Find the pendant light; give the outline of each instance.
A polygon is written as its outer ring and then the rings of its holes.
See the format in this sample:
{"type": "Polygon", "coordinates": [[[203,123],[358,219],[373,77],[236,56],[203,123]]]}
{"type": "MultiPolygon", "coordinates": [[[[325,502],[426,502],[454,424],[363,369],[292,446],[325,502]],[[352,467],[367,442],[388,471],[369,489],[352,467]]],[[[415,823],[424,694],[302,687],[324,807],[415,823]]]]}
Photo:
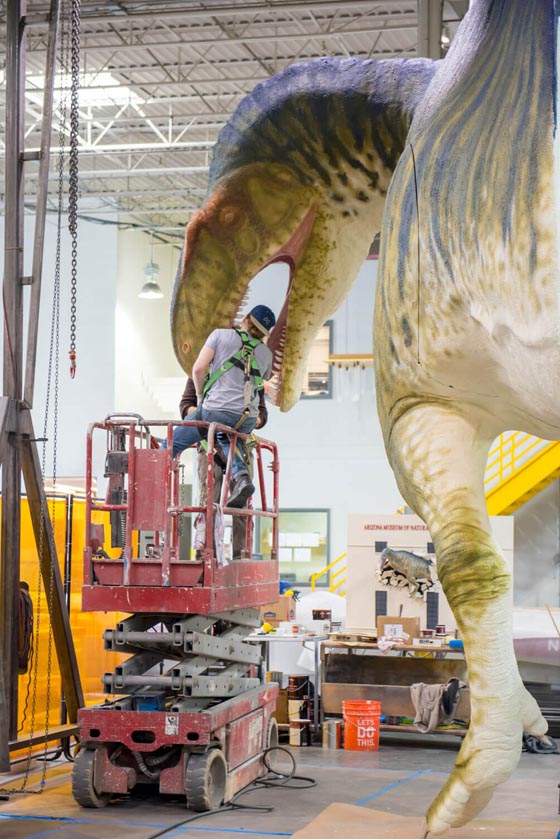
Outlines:
{"type": "Polygon", "coordinates": [[[160,299],[164,296],[160,286],[156,279],[159,273],[159,265],[153,262],[153,231],[150,232],[150,262],[144,267],[144,275],[148,278],[142,287],[138,296],[143,299],[160,299]]]}

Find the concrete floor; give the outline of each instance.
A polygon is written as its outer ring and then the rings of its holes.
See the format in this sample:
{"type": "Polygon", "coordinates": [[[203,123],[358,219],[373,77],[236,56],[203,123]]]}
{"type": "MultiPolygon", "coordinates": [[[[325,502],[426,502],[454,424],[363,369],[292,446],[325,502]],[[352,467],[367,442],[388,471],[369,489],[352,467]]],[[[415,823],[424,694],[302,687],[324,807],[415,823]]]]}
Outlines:
{"type": "MultiPolygon", "coordinates": [[[[119,800],[100,810],[81,809],[73,800],[70,789],[71,765],[65,760],[49,767],[44,792],[40,795],[13,795],[9,801],[0,801],[0,838],[5,839],[36,839],[46,837],[61,839],[148,839],[166,828],[165,839],[188,834],[206,839],[232,839],[233,835],[242,833],[257,837],[288,837],[307,824],[331,803],[340,802],[407,815],[421,815],[444,782],[456,758],[459,740],[453,737],[383,734],[378,752],[354,752],[307,747],[292,749],[300,774],[314,777],[318,786],[308,789],[258,789],[241,798],[239,803],[274,806],[273,813],[239,810],[212,814],[185,826],[173,827],[191,815],[180,800],[163,800],[146,792],[119,800]]],[[[559,805],[560,755],[537,755],[524,753],[512,778],[500,787],[484,812],[484,818],[512,818],[520,821],[550,821],[560,829],[559,805]]],[[[42,770],[38,767],[33,770],[28,786],[30,790],[38,789],[42,770]]],[[[17,776],[0,776],[2,787],[18,786],[17,776]]]]}

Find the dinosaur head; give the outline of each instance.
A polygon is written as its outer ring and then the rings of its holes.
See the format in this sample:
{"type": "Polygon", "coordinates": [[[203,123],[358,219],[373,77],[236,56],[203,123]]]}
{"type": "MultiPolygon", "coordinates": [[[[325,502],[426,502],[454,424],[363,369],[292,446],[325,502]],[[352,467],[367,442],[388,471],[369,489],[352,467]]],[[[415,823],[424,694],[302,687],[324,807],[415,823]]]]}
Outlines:
{"type": "Polygon", "coordinates": [[[340,305],[352,285],[380,223],[385,196],[392,172],[403,148],[414,106],[433,75],[432,63],[324,59],[291,67],[253,89],[221,131],[213,153],[207,200],[189,223],[172,305],[172,329],[175,352],[182,367],[189,372],[208,334],[214,329],[233,326],[244,304],[249,283],[265,266],[282,260],[291,270],[287,296],[268,344],[274,354],[273,400],[285,412],[300,399],[308,355],[318,330],[340,305]]]}
{"type": "Polygon", "coordinates": [[[271,399],[284,410],[289,410],[297,401],[301,393],[308,354],[318,330],[344,298],[367,251],[369,240],[367,234],[357,243],[350,234],[341,246],[340,213],[335,215],[318,186],[302,182],[289,167],[281,164],[247,164],[221,180],[187,227],[185,247],[176,285],[172,313],[172,330],[176,355],[183,368],[189,371],[209,333],[214,329],[232,326],[243,310],[250,281],[264,267],[274,262],[288,263],[290,274],[287,296],[269,340],[269,346],[274,355],[271,399]],[[359,257],[355,259],[352,243],[358,246],[359,257]]]}

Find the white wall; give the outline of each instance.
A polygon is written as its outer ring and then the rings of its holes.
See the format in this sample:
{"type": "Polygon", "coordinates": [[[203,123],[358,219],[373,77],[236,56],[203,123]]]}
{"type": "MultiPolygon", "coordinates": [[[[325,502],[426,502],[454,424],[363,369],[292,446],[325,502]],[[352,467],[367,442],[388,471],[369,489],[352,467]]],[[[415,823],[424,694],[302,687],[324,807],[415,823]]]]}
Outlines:
{"type": "Polygon", "coordinates": [[[160,419],[178,417],[178,406],[174,413],[165,415],[154,393],[154,384],[167,377],[180,377],[175,386],[177,390],[176,403],[177,407],[181,394],[181,383],[185,378],[173,352],[170,328],[170,301],[180,250],[170,245],[160,245],[155,240],[153,250],[153,259],[160,269],[157,280],[164,294],[163,298],[155,300],[138,298],[138,293],[148,278],[144,273],[144,268],[150,261],[152,251],[150,236],[141,231],[132,229],[119,232],[115,325],[115,410],[121,412],[129,411],[141,414],[146,419],[160,419]]]}
{"type": "MultiPolygon", "coordinates": [[[[80,221],[78,227],[78,280],[77,303],[77,372],[73,381],[69,375],[70,295],[70,247],[66,227],[63,232],[61,253],[59,415],[57,457],[57,475],[61,478],[65,476],[83,476],[85,472],[85,441],[88,422],[103,417],[113,409],[115,356],[114,327],[116,271],[117,227],[80,221]]],[[[56,244],[56,216],[48,214],[46,227],[35,392],[32,415],[36,434],[42,437],[46,400],[56,244]]],[[[33,239],[33,217],[25,217],[25,274],[31,274],[33,239]]],[[[49,442],[47,448],[46,475],[52,475],[52,425],[48,430],[49,442]]],[[[50,400],[51,414],[54,406],[54,371],[50,400]]],[[[0,236],[3,243],[5,221],[0,218],[0,236]]],[[[24,297],[27,306],[30,287],[26,287],[24,297]]],[[[24,360],[27,335],[26,331],[24,342],[24,360]]]]}
{"type": "Polygon", "coordinates": [[[560,605],[560,482],[556,481],[524,504],[515,514],[515,561],[514,584],[514,602],[516,606],[531,607],[560,605]]]}

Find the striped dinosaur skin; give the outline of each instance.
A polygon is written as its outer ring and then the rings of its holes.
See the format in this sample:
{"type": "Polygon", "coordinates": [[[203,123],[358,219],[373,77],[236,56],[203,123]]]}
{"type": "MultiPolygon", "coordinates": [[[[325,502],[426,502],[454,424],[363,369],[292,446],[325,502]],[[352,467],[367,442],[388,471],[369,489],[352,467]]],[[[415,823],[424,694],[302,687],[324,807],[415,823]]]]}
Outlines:
{"type": "Polygon", "coordinates": [[[250,278],[267,263],[281,258],[292,263],[293,283],[271,342],[279,371],[277,401],[287,411],[298,398],[307,351],[320,325],[335,310],[353,282],[373,235],[381,227],[381,249],[374,321],[374,352],[378,409],[388,455],[404,500],[427,522],[436,551],[438,575],[461,632],[468,661],[472,719],[453,772],[427,812],[424,836],[435,836],[471,820],[489,801],[496,785],[510,776],[520,756],[522,730],[544,739],[547,726],[534,700],[522,686],[512,646],[512,578],[490,532],[483,482],[488,450],[496,434],[514,428],[550,439],[560,439],[560,359],[555,181],[556,64],[557,13],[554,0],[475,0],[443,62],[322,62],[296,67],[255,89],[220,136],[211,173],[209,199],[187,229],[184,259],[177,282],[173,313],[174,340],[178,359],[188,369],[210,329],[232,322],[250,278]],[[228,227],[224,214],[234,209],[235,221],[228,227]]]}
{"type": "Polygon", "coordinates": [[[467,822],[486,805],[496,785],[508,777],[519,759],[523,729],[541,738],[548,728],[537,706],[521,683],[511,641],[512,593],[510,574],[492,538],[486,510],[483,482],[488,450],[496,434],[514,427],[552,440],[559,437],[558,271],[554,206],[555,50],[555,9],[552,0],[477,0],[418,110],[389,190],[382,230],[382,251],[374,323],[377,402],[388,455],[404,498],[428,525],[436,549],[438,574],[464,640],[469,670],[472,719],[453,772],[426,815],[431,836],[467,822]]]}

